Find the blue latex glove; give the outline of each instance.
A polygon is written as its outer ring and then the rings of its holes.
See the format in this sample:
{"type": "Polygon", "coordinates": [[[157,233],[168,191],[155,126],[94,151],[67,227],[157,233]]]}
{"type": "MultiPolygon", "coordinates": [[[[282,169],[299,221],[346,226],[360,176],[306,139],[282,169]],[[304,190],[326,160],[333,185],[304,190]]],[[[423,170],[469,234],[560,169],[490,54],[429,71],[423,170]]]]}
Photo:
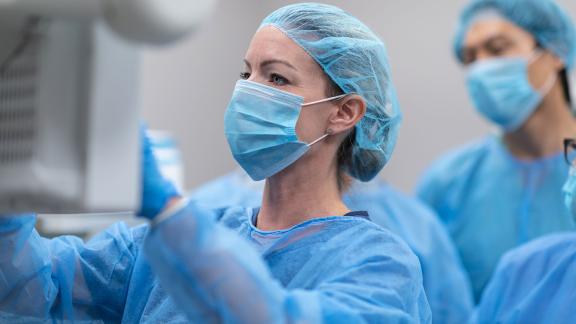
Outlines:
{"type": "Polygon", "coordinates": [[[141,129],[142,149],[142,186],[141,205],[137,215],[150,219],[154,219],[166,206],[170,200],[180,196],[174,185],[169,181],[165,179],[161,173],[156,159],[153,154],[151,141],[146,132],[146,128],[142,125],[141,129]]]}

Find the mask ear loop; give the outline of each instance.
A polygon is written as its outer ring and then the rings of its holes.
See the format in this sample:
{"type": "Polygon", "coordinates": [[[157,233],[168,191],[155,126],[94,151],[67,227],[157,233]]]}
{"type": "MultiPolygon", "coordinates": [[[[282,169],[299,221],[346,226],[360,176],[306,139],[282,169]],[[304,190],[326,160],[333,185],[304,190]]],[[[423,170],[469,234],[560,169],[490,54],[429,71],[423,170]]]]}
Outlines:
{"type": "MultiPolygon", "coordinates": [[[[344,94],[319,100],[308,103],[302,104],[302,108],[303,107],[309,106],[317,104],[331,101],[340,99],[355,93],[347,93],[349,94],[344,94]]],[[[332,129],[329,128],[324,135],[315,140],[307,145],[309,147],[321,141],[333,133],[332,129]]]]}
{"type": "Polygon", "coordinates": [[[541,90],[539,90],[543,98],[544,97],[548,95],[548,94],[552,89],[556,82],[558,78],[557,74],[555,72],[552,76],[551,75],[543,86],[541,90]]]}
{"type": "MultiPolygon", "coordinates": [[[[549,77],[541,88],[542,89],[538,89],[538,91],[544,98],[551,91],[558,78],[558,76],[556,72],[549,77]]],[[[529,65],[533,64],[536,61],[542,57],[544,53],[542,50],[535,49],[533,54],[531,58],[529,59],[528,64],[529,65]]]]}
{"type": "Polygon", "coordinates": [[[309,147],[310,147],[315,144],[319,142],[329,136],[331,134],[326,133],[325,134],[312,142],[306,145],[309,147]]]}
{"type": "Polygon", "coordinates": [[[538,49],[534,49],[534,50],[531,55],[529,59],[528,60],[528,65],[530,65],[542,57],[544,53],[542,50],[538,49]]]}
{"type": "Polygon", "coordinates": [[[305,107],[317,104],[331,101],[340,99],[345,97],[349,95],[350,94],[344,94],[340,95],[323,99],[307,103],[303,104],[302,103],[302,107],[305,107]]]}
{"type": "Polygon", "coordinates": [[[315,144],[329,136],[333,134],[333,130],[330,128],[328,128],[325,134],[319,138],[308,144],[307,143],[308,147],[310,147],[315,144]]]}

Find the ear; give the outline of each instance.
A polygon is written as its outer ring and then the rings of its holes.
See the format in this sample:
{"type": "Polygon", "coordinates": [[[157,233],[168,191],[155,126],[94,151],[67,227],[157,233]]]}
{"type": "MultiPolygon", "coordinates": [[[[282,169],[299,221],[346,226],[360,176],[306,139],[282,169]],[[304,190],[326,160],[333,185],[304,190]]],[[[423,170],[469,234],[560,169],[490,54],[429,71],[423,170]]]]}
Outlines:
{"type": "Polygon", "coordinates": [[[332,113],[328,121],[329,123],[328,127],[334,135],[344,133],[352,129],[362,118],[366,112],[366,104],[363,98],[356,94],[351,94],[337,101],[338,109],[332,113]]]}

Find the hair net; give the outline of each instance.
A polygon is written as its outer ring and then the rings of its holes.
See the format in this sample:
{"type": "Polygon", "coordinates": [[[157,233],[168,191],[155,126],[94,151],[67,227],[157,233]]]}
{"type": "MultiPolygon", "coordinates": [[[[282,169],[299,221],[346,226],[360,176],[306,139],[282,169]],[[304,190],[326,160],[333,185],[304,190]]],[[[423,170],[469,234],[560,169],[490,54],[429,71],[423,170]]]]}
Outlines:
{"type": "Polygon", "coordinates": [[[362,181],[368,181],[375,177],[390,159],[396,141],[398,128],[401,117],[395,91],[392,83],[386,50],[382,41],[365,25],[357,19],[339,8],[322,4],[304,3],[291,5],[281,8],[270,14],[262,23],[261,28],[271,25],[279,29],[300,46],[318,63],[329,77],[346,93],[355,93],[363,97],[367,105],[366,113],[362,120],[357,124],[351,159],[345,169],[351,176],[362,181]]]}
{"type": "Polygon", "coordinates": [[[568,70],[572,69],[576,55],[576,30],[572,20],[563,9],[561,9],[553,0],[474,0],[465,7],[460,19],[460,25],[457,32],[454,44],[454,48],[457,58],[462,61],[462,54],[463,40],[468,29],[478,14],[490,9],[495,10],[505,18],[533,35],[540,45],[553,53],[563,60],[568,70]]]}

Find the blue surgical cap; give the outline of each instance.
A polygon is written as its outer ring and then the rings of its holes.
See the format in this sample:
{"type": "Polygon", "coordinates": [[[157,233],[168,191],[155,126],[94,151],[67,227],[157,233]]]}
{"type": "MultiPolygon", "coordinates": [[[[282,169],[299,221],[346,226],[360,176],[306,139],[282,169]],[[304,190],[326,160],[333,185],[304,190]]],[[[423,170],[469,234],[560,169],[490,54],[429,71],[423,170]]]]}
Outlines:
{"type": "Polygon", "coordinates": [[[351,159],[344,167],[347,173],[360,181],[368,181],[375,177],[390,159],[395,145],[401,116],[394,87],[392,83],[387,53],[383,42],[363,23],[346,12],[334,6],[312,3],[302,3],[287,6],[277,10],[264,19],[260,27],[274,26],[283,32],[310,55],[322,68],[327,75],[346,93],[355,93],[363,97],[367,105],[366,114],[356,126],[356,130],[351,159]]]}
{"type": "Polygon", "coordinates": [[[454,43],[454,48],[457,58],[462,62],[462,51],[464,38],[469,28],[473,23],[478,15],[487,10],[494,10],[504,18],[532,34],[539,44],[562,59],[568,70],[572,69],[576,55],[576,30],[572,20],[563,9],[561,9],[553,0],[472,0],[464,9],[460,18],[460,24],[458,28],[454,43]]]}

